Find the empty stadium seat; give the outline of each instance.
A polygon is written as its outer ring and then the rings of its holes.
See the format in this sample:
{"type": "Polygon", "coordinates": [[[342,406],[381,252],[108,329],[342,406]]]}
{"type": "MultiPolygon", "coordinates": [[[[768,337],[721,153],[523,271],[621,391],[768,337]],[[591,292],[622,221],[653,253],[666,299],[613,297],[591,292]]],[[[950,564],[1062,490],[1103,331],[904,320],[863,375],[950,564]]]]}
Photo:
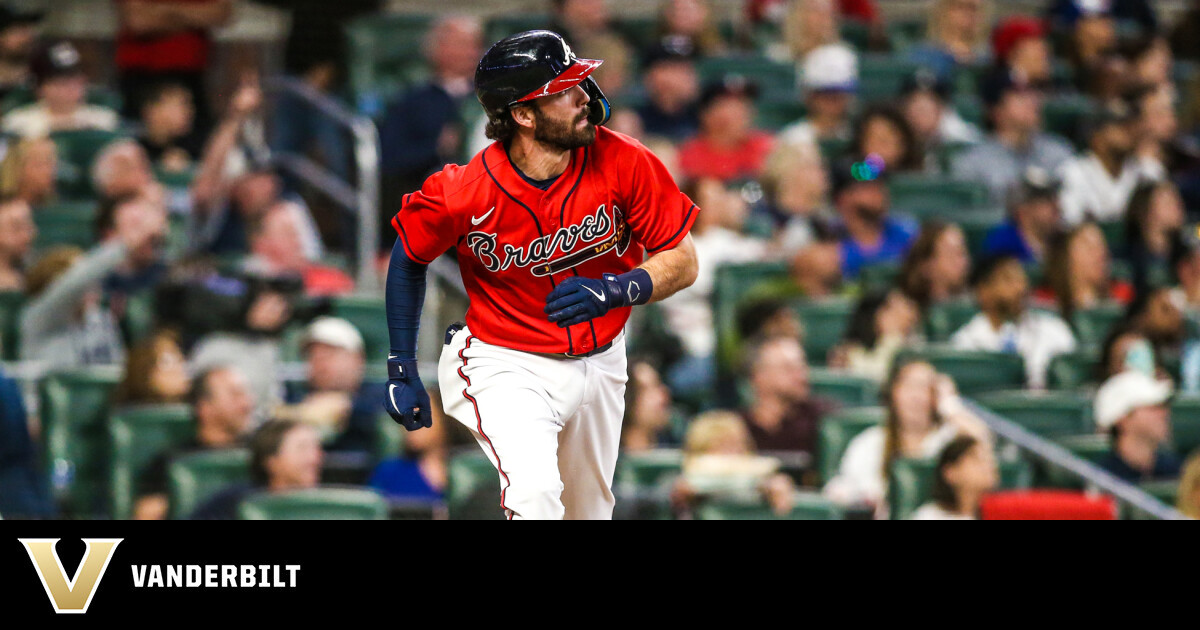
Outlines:
{"type": "Polygon", "coordinates": [[[445,494],[448,512],[451,519],[491,520],[502,520],[507,517],[500,505],[500,479],[496,469],[480,449],[474,448],[455,453],[449,458],[447,476],[447,488],[445,494]]]}
{"type": "Polygon", "coordinates": [[[766,285],[786,281],[788,277],[788,267],[784,262],[773,262],[721,265],[716,269],[712,295],[713,317],[717,335],[718,347],[719,367],[728,370],[736,359],[737,347],[741,340],[737,336],[736,323],[739,306],[757,290],[766,285]]]}
{"type": "Polygon", "coordinates": [[[951,219],[963,212],[986,207],[989,201],[989,194],[986,186],[977,182],[960,181],[939,177],[911,175],[901,176],[897,175],[888,181],[893,212],[911,215],[918,219],[934,218],[951,219]]]}
{"type": "Polygon", "coordinates": [[[243,520],[386,520],[388,512],[387,502],[382,496],[371,490],[352,488],[323,487],[279,493],[259,493],[246,498],[238,507],[239,518],[243,520]]]}
{"type": "MultiPolygon", "coordinates": [[[[893,520],[907,520],[922,505],[932,500],[932,492],[936,471],[936,459],[901,458],[895,461],[892,466],[888,497],[890,511],[889,518],[893,520]]],[[[1032,481],[1032,469],[1024,459],[998,462],[1000,478],[999,488],[1005,489],[1028,488],[1032,481]]]]}
{"type": "Polygon", "coordinates": [[[882,407],[864,407],[839,411],[824,418],[820,424],[818,434],[818,470],[824,483],[836,476],[842,455],[853,438],[868,428],[882,424],[886,416],[886,410],[882,407]]]}
{"type": "Polygon", "coordinates": [[[20,314],[25,300],[24,293],[15,291],[2,291],[0,295],[0,360],[11,361],[17,360],[19,356],[19,324],[20,314]]]}
{"type": "Polygon", "coordinates": [[[1044,129],[1050,133],[1058,135],[1074,143],[1077,148],[1084,148],[1083,129],[1085,119],[1094,112],[1096,107],[1095,102],[1086,96],[1072,95],[1068,96],[1054,96],[1045,99],[1042,112],[1044,129]]]}
{"type": "Polygon", "coordinates": [[[863,102],[871,103],[891,101],[898,97],[904,80],[918,69],[919,65],[912,60],[887,54],[870,54],[859,55],[859,96],[863,102]]]}
{"type": "Polygon", "coordinates": [[[807,299],[795,300],[790,304],[802,323],[804,330],[804,347],[810,365],[826,365],[828,352],[842,342],[851,317],[856,306],[855,302],[847,299],[830,298],[813,300],[807,299]]]}
{"type": "Polygon", "coordinates": [[[1080,346],[1092,348],[1100,348],[1108,334],[1116,324],[1120,322],[1124,314],[1124,308],[1119,304],[1111,303],[1077,311],[1072,318],[1072,324],[1075,330],[1077,340],[1080,346]]]}
{"type": "Polygon", "coordinates": [[[946,347],[929,347],[921,349],[907,349],[898,354],[895,361],[922,360],[930,363],[939,371],[951,377],[955,382],[961,394],[968,396],[988,392],[1023,388],[1026,381],[1024,362],[1020,355],[1000,352],[972,351],[958,350],[946,347]]]}
{"type": "Polygon", "coordinates": [[[868,406],[878,404],[879,396],[879,385],[871,379],[865,377],[819,368],[810,369],[809,378],[810,386],[814,395],[836,401],[842,405],[848,407],[868,406]]]}
{"type": "Polygon", "coordinates": [[[122,376],[121,368],[113,366],[103,366],[49,374],[40,382],[39,393],[43,438],[43,462],[52,481],[55,498],[66,515],[78,518],[93,518],[107,513],[108,443],[107,420],[111,395],[122,376]]]}
{"type": "Polygon", "coordinates": [[[250,482],[250,453],[248,449],[236,448],[232,449],[209,450],[186,454],[172,459],[168,466],[168,473],[171,516],[175,519],[184,519],[189,517],[195,509],[220,491],[230,486],[250,482]]]}
{"type": "Polygon", "coordinates": [[[1177,396],[1171,403],[1172,442],[1176,453],[1183,457],[1187,457],[1200,449],[1200,396],[1193,395],[1177,396]]]}
{"type": "Polygon", "coordinates": [[[976,398],[980,404],[1006,419],[1010,420],[1030,431],[1044,437],[1052,437],[1085,434],[1094,430],[1091,418],[1092,402],[1090,397],[1077,392],[1049,392],[1011,391],[989,393],[976,398]]]}
{"type": "Polygon", "coordinates": [[[1057,390],[1077,390],[1093,382],[1099,361],[1098,350],[1090,349],[1056,356],[1050,362],[1047,372],[1047,383],[1049,388],[1057,390]]]}
{"type": "Polygon", "coordinates": [[[52,246],[65,245],[73,245],[85,249],[95,246],[94,224],[98,205],[92,201],[78,201],[57,203],[40,208],[32,215],[38,230],[35,246],[38,249],[45,249],[52,246]]]}
{"type": "Polygon", "coordinates": [[[793,499],[794,503],[791,511],[784,515],[776,514],[772,508],[762,501],[713,500],[705,503],[696,509],[696,517],[701,520],[842,520],[842,511],[836,504],[816,493],[806,492],[797,492],[793,499]]]}
{"type": "Polygon", "coordinates": [[[368,16],[351,21],[344,29],[348,53],[348,81],[361,112],[375,117],[383,113],[384,104],[407,85],[421,77],[425,71],[422,41],[434,18],[429,15],[390,14],[368,16]]]}
{"type": "Polygon", "coordinates": [[[128,409],[113,414],[109,421],[109,475],[110,511],[113,518],[126,519],[131,517],[139,479],[151,462],[160,455],[182,445],[194,436],[195,431],[190,408],[185,405],[166,405],[128,409]]]}
{"type": "Polygon", "coordinates": [[[777,132],[790,124],[802,119],[807,112],[804,103],[793,98],[764,100],[758,103],[756,123],[759,128],[772,132],[777,132]]]}
{"type": "Polygon", "coordinates": [[[955,301],[932,305],[925,311],[925,331],[928,338],[931,342],[947,342],[954,333],[969,322],[980,310],[973,300],[955,300],[955,301]]]}
{"type": "Polygon", "coordinates": [[[369,362],[386,359],[390,344],[385,305],[383,297],[348,296],[335,298],[333,302],[333,315],[348,320],[362,334],[369,362]]]}

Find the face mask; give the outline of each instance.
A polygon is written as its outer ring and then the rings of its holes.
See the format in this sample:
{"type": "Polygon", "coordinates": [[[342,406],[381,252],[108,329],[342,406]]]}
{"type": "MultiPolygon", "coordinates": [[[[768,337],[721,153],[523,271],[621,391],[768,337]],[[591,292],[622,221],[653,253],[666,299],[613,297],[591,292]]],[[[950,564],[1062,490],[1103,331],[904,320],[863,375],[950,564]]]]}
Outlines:
{"type": "Polygon", "coordinates": [[[1155,373],[1154,351],[1147,340],[1140,340],[1133,343],[1129,348],[1126,353],[1124,364],[1126,369],[1143,373],[1150,377],[1154,377],[1155,373]]]}

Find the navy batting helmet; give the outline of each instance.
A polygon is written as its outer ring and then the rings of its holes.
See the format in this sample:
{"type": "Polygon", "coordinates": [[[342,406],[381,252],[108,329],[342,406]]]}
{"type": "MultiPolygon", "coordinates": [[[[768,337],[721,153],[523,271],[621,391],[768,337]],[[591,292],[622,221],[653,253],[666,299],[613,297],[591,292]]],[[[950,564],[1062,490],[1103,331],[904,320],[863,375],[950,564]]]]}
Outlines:
{"type": "Polygon", "coordinates": [[[588,120],[596,125],[602,125],[608,120],[611,110],[606,98],[590,74],[604,61],[578,58],[559,34],[544,30],[535,30],[517,34],[499,41],[490,48],[480,61],[475,76],[476,96],[490,117],[498,118],[507,115],[511,106],[540,97],[552,95],[580,85],[590,97],[588,120]]]}

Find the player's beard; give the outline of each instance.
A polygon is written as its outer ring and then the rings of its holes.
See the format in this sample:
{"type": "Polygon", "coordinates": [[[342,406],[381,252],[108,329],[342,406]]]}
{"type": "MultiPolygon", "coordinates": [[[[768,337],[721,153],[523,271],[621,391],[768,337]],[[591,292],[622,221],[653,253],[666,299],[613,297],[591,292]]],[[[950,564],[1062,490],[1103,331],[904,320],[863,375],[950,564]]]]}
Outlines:
{"type": "Polygon", "coordinates": [[[585,109],[583,113],[567,122],[550,118],[543,113],[540,106],[535,104],[533,111],[536,125],[534,133],[534,140],[564,150],[570,150],[592,144],[596,136],[595,126],[589,121],[585,121],[589,111],[585,109]],[[578,124],[582,120],[587,122],[583,129],[577,129],[578,124]]]}

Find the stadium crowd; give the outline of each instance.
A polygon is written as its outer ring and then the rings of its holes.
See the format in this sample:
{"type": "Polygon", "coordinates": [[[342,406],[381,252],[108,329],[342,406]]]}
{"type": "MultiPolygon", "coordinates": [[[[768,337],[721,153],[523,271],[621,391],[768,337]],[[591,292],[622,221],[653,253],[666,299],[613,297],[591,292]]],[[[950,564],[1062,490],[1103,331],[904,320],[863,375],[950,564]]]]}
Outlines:
{"type": "MultiPolygon", "coordinates": [[[[418,66],[374,107],[355,80],[346,30],[380,18],[382,1],[270,2],[292,13],[282,71],[310,90],[374,117],[380,138],[381,254],[392,247],[391,220],[400,198],[445,164],[464,162],[488,144],[473,87],[475,66],[492,39],[532,27],[561,32],[579,56],[605,60],[594,76],[615,108],[608,127],[639,139],[659,157],[702,211],[692,230],[701,270],[694,286],[637,314],[629,326],[631,353],[622,441],[618,517],[708,518],[730,514],[969,519],[987,515],[989,497],[1019,496],[1031,487],[1079,489],[1078,483],[1005,447],[978,415],[987,407],[1200,519],[1200,1],[1169,22],[1149,0],[1048,0],[1040,13],[1019,14],[995,0],[930,0],[920,21],[888,21],[885,0],[745,0],[734,19],[706,0],[659,0],[649,21],[615,15],[604,0],[546,0],[544,13],[516,16],[437,15],[417,19],[418,66]],[[920,474],[915,504],[898,500],[908,474],[920,474]]],[[[357,287],[348,256],[355,227],[288,166],[286,156],[302,153],[347,182],[357,170],[350,138],[290,95],[270,95],[259,72],[246,71],[230,90],[208,90],[215,32],[236,18],[232,0],[113,0],[119,20],[111,86],[90,82],[79,47],[42,29],[46,15],[0,6],[0,359],[0,515],[6,518],[237,518],[244,500],[329,485],[369,488],[399,515],[416,504],[434,515],[451,496],[455,466],[482,458],[469,433],[438,413],[432,428],[405,435],[383,415],[379,327],[386,325],[378,287],[357,287]],[[195,471],[218,472],[216,485],[196,492],[195,471]],[[21,385],[6,370],[35,370],[21,385]]],[[[494,472],[483,459],[478,496],[498,516],[494,472]]],[[[1071,513],[1094,496],[1042,496],[1071,513]]]]}

